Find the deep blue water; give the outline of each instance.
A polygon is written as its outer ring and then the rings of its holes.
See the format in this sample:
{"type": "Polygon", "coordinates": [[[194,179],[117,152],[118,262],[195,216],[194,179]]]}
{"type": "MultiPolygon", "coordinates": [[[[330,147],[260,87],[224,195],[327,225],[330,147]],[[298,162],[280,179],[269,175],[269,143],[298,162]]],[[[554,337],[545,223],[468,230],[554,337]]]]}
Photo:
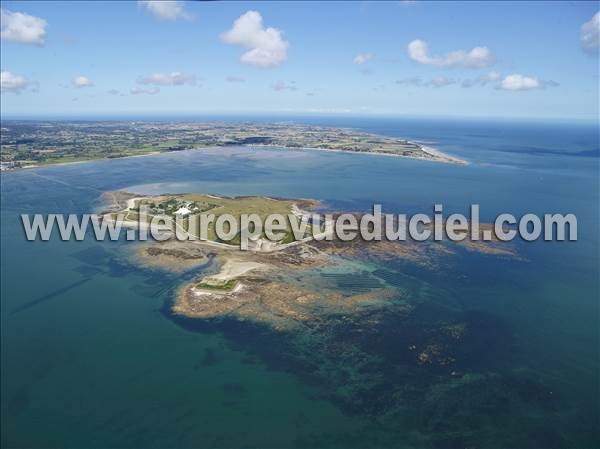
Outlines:
{"type": "MultiPolygon", "coordinates": [[[[450,447],[599,447],[599,410],[599,180],[599,127],[581,124],[339,118],[293,118],[306,123],[348,127],[418,140],[473,162],[467,167],[368,155],[238,148],[178,152],[154,156],[31,169],[2,174],[1,276],[2,362],[2,445],[6,447],[166,447],[368,447],[450,447]],[[383,417],[344,409],[283,359],[275,363],[265,349],[237,339],[235,326],[197,333],[160,313],[182,279],[136,267],[129,262],[126,242],[26,242],[19,220],[20,213],[85,213],[98,207],[102,191],[125,190],[148,193],[183,192],[317,198],[333,209],[365,211],[377,202],[392,213],[432,213],[434,204],[443,203],[445,213],[468,212],[470,204],[479,203],[483,222],[501,213],[575,213],[578,220],[578,242],[516,242],[522,261],[463,253],[435,273],[400,263],[381,268],[405,274],[396,283],[421,282],[436,288],[435,304],[467,317],[479,316],[483,346],[466,354],[469,385],[439,376],[425,381],[409,377],[426,396],[383,417]],[[435,438],[453,431],[454,440],[435,438]]],[[[435,324],[437,311],[423,312],[419,322],[435,324]]],[[[385,366],[395,363],[392,350],[385,366]]]]}

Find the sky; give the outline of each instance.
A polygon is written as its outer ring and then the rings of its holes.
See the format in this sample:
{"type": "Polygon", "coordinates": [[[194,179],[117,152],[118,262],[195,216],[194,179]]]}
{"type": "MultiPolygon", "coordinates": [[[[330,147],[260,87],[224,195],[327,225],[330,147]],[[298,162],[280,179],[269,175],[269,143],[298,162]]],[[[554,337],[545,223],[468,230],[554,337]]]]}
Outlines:
{"type": "Polygon", "coordinates": [[[599,2],[399,2],[163,2],[141,1],[108,2],[2,1],[1,50],[1,117],[92,116],[218,114],[341,114],[362,115],[599,120],[599,67],[598,48],[600,21],[599,2]]]}

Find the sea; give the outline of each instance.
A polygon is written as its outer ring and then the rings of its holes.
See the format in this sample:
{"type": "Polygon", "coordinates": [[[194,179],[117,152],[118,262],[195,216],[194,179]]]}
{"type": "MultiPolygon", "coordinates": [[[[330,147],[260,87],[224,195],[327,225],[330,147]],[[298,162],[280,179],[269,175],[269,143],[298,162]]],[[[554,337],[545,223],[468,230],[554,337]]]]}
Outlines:
{"type": "Polygon", "coordinates": [[[292,122],[349,128],[418,141],[471,162],[464,166],[373,155],[251,147],[228,147],[19,170],[1,173],[1,447],[187,448],[600,448],[600,264],[599,260],[600,154],[598,123],[467,120],[330,116],[326,117],[241,117],[234,120],[292,122]],[[147,194],[192,192],[316,199],[332,210],[369,211],[375,203],[390,213],[433,213],[434,204],[442,204],[444,214],[469,212],[471,204],[479,204],[482,222],[492,222],[498,214],[576,214],[578,241],[514,241],[518,258],[462,251],[426,266],[403,260],[382,260],[373,272],[350,272],[335,279],[342,289],[365,288],[371,275],[401,289],[410,314],[380,313],[374,325],[368,316],[326,317],[302,336],[235,319],[201,321],[172,316],[170,306],[178,288],[197,273],[173,274],[133,263],[131,241],[97,242],[89,234],[84,241],[26,241],[20,215],[38,213],[89,213],[102,209],[104,192],[120,190],[147,194]],[[446,364],[422,363],[409,351],[434,345],[452,349],[454,361],[446,364]],[[458,322],[465,331],[459,343],[441,331],[458,322]]]}

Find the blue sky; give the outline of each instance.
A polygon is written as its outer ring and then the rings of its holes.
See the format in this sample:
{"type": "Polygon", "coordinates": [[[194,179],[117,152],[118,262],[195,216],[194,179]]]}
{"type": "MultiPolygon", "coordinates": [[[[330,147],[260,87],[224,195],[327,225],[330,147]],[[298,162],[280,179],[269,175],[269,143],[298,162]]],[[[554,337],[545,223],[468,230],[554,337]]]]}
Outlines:
{"type": "Polygon", "coordinates": [[[64,2],[3,1],[1,66],[2,72],[2,116],[163,114],[258,113],[447,116],[553,118],[597,120],[599,107],[598,2],[271,2],[172,2],[166,5],[149,2],[64,2]]]}

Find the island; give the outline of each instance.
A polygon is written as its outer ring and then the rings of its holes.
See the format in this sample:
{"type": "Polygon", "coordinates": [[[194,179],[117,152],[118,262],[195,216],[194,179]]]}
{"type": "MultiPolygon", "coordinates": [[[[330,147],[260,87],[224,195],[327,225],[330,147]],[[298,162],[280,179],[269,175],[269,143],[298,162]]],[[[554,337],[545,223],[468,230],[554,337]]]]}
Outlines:
{"type": "MultiPolygon", "coordinates": [[[[381,267],[395,260],[409,262],[425,269],[439,270],[460,250],[491,256],[519,259],[512,244],[498,241],[388,241],[368,241],[358,238],[351,241],[342,241],[333,233],[330,239],[318,239],[308,230],[297,240],[287,222],[282,240],[273,243],[259,234],[246,251],[241,250],[239,235],[225,241],[218,238],[211,226],[205,240],[184,240],[148,241],[133,245],[132,258],[136,264],[151,269],[187,275],[174,296],[169,313],[187,318],[208,320],[225,318],[257,323],[276,330],[299,329],[330,314],[358,314],[369,311],[399,307],[407,313],[412,305],[403,300],[405,286],[381,267]]],[[[143,205],[149,210],[148,221],[156,215],[185,218],[191,213],[230,214],[239,219],[240,214],[256,214],[262,218],[274,213],[291,214],[300,218],[324,207],[319,201],[308,199],[290,199],[252,196],[232,197],[200,193],[170,194],[147,196],[123,192],[106,192],[103,216],[113,219],[119,214],[125,217],[125,226],[140,227],[138,212],[143,205]]],[[[481,225],[480,233],[492,226],[481,225]]],[[[335,216],[342,211],[329,211],[335,216]]]]}
{"type": "MultiPolygon", "coordinates": [[[[365,241],[357,238],[351,241],[303,239],[278,244],[271,248],[256,244],[243,252],[235,241],[220,241],[211,234],[207,241],[151,240],[118,245],[114,250],[95,249],[93,253],[84,252],[90,270],[97,269],[97,257],[106,259],[117,277],[132,267],[143,275],[135,286],[162,316],[187,332],[226,335],[228,344],[241,351],[240,363],[256,364],[267,360],[270,367],[280,368],[322,386],[322,397],[334,403],[347,413],[367,413],[376,418],[389,416],[393,419],[406,408],[407,401],[424,401],[433,411],[442,405],[456,411],[465,400],[486,408],[497,391],[506,391],[505,378],[480,373],[472,362],[497,357],[497,347],[511,353],[511,330],[500,321],[478,310],[476,302],[466,309],[461,292],[449,289],[447,280],[469,284],[483,258],[499,258],[516,267],[526,262],[519,253],[519,242],[477,241],[365,241]],[[443,386],[430,395],[429,390],[433,384],[443,386]]],[[[276,210],[340,214],[361,211],[337,210],[323,200],[256,196],[225,197],[219,192],[162,193],[149,195],[138,192],[114,191],[104,193],[96,212],[125,214],[133,224],[140,205],[151,206],[152,212],[173,216],[198,209],[219,215],[228,211],[263,214],[276,210]]],[[[220,348],[186,354],[198,370],[214,369],[210,361],[219,355],[220,348]]],[[[479,300],[488,302],[495,289],[478,290],[479,300]]],[[[493,273],[485,272],[492,288],[497,281],[493,273]]],[[[509,393],[508,399],[518,400],[518,393],[509,393]]],[[[111,313],[119,314],[118,305],[111,313]]],[[[480,224],[482,231],[490,226],[480,224]]]]}
{"type": "Polygon", "coordinates": [[[2,170],[33,167],[43,165],[76,162],[100,159],[110,159],[184,150],[234,146],[242,146],[250,148],[269,147],[282,150],[305,149],[376,154],[456,164],[467,164],[464,160],[446,154],[420,143],[400,138],[378,135],[347,128],[338,128],[292,123],[214,122],[138,121],[32,121],[4,120],[0,131],[0,162],[2,170]]]}

